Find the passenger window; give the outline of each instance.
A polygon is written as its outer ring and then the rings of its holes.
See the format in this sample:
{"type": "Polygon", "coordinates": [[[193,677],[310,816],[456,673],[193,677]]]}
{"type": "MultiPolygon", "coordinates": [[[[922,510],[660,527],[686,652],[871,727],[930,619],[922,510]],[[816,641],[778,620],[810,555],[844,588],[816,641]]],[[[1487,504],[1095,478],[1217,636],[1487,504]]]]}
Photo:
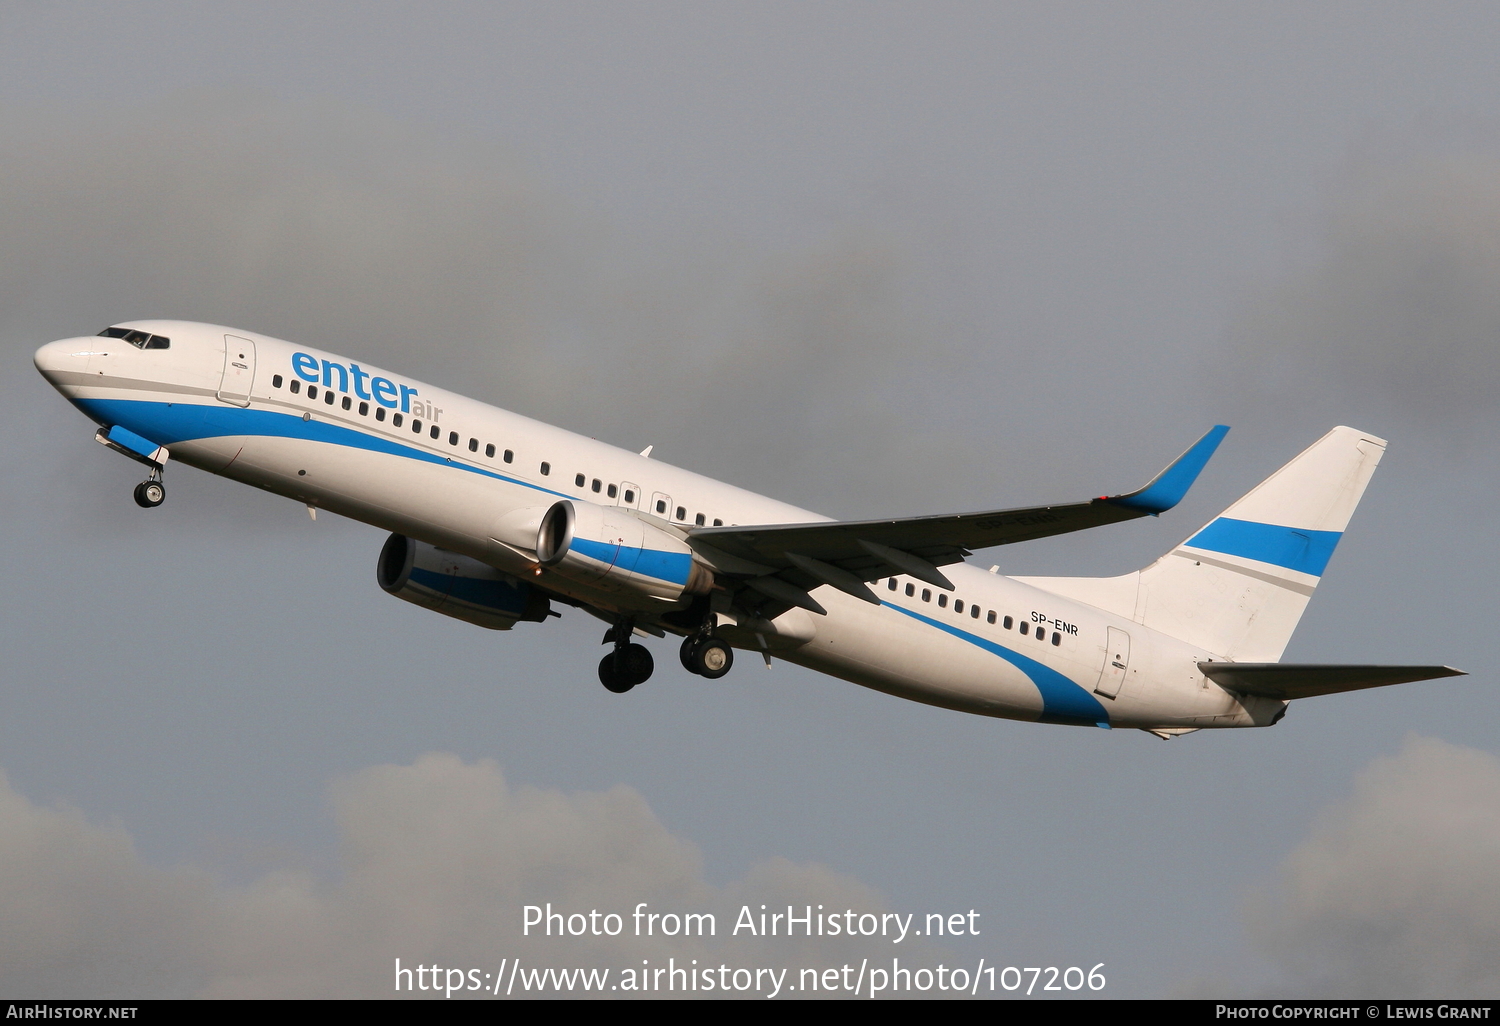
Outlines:
{"type": "Polygon", "coordinates": [[[627,489],[624,493],[624,502],[627,504],[633,504],[635,501],[635,494],[633,490],[627,489]]]}
{"type": "Polygon", "coordinates": [[[888,582],[888,590],[893,591],[897,591],[898,587],[898,583],[895,578],[891,578],[888,582]]]}
{"type": "Polygon", "coordinates": [[[1061,636],[1059,632],[1053,632],[1051,636],[1051,644],[1055,647],[1060,646],[1061,636]]]}
{"type": "Polygon", "coordinates": [[[348,396],[344,396],[342,399],[341,406],[343,410],[347,411],[351,409],[352,405],[352,399],[348,396]]]}
{"type": "MultiPolygon", "coordinates": [[[[450,432],[449,434],[448,443],[453,446],[459,445],[459,436],[457,432],[450,432]]],[[[474,445],[470,448],[477,448],[477,440],[475,440],[474,445]]]]}
{"type": "Polygon", "coordinates": [[[314,400],[318,397],[318,389],[316,385],[309,385],[307,389],[307,397],[314,400]]]}
{"type": "Polygon", "coordinates": [[[1013,620],[1009,615],[1003,618],[1003,629],[1010,630],[1013,626],[1013,620]]]}
{"type": "Polygon", "coordinates": [[[288,387],[291,393],[296,394],[300,392],[301,381],[298,379],[292,379],[289,383],[288,387]]]}
{"type": "Polygon", "coordinates": [[[386,411],[384,407],[377,407],[375,411],[375,419],[378,421],[384,421],[386,417],[386,411]]]}
{"type": "Polygon", "coordinates": [[[585,486],[585,475],[580,473],[575,476],[575,486],[581,488],[585,486]]]}
{"type": "Polygon", "coordinates": [[[412,432],[419,435],[422,431],[422,421],[419,419],[413,419],[412,424],[412,432]]]}
{"type": "Polygon", "coordinates": [[[618,487],[612,483],[607,488],[607,496],[612,499],[616,497],[618,493],[618,487]]]}
{"type": "Polygon", "coordinates": [[[489,458],[493,458],[497,448],[492,444],[487,444],[485,448],[485,455],[489,458]]]}
{"type": "Polygon", "coordinates": [[[326,405],[334,405],[337,398],[336,394],[331,390],[325,390],[324,399],[326,405]]]}
{"type": "Polygon", "coordinates": [[[922,601],[927,602],[931,601],[931,589],[923,589],[921,596],[922,601]]]}
{"type": "Polygon", "coordinates": [[[393,413],[391,422],[393,426],[398,428],[402,426],[403,422],[403,414],[399,413],[393,413]]]}
{"type": "Polygon", "coordinates": [[[540,465],[540,471],[543,476],[546,476],[550,474],[550,463],[546,462],[542,462],[540,465]]]}
{"type": "Polygon", "coordinates": [[[470,438],[468,446],[470,452],[478,452],[478,442],[477,438],[470,438]]]}
{"type": "Polygon", "coordinates": [[[1029,626],[1027,622],[1023,621],[1020,624],[1018,629],[1020,634],[1024,636],[1028,634],[1029,626]]]}
{"type": "Polygon", "coordinates": [[[505,450],[503,456],[503,460],[505,463],[509,463],[513,462],[513,452],[510,450],[505,450]]]}
{"type": "Polygon", "coordinates": [[[358,414],[361,416],[367,416],[369,411],[369,404],[366,402],[361,402],[358,407],[358,414]]]}
{"type": "Polygon", "coordinates": [[[915,586],[911,582],[905,585],[905,594],[907,597],[911,597],[915,595],[915,586]]]}
{"type": "Polygon", "coordinates": [[[430,439],[437,440],[440,436],[440,430],[439,425],[433,424],[430,429],[430,439]]]}
{"type": "Polygon", "coordinates": [[[705,514],[698,513],[695,518],[695,522],[697,526],[704,526],[706,522],[705,514]]]}
{"type": "MultiPolygon", "coordinates": [[[[971,617],[975,619],[979,618],[981,611],[980,607],[976,605],[971,606],[971,617]]],[[[991,622],[993,622],[993,614],[991,614],[991,622]]]]}
{"type": "Polygon", "coordinates": [[[954,600],[954,612],[961,614],[964,610],[964,604],[963,600],[954,600]]]}
{"type": "Polygon", "coordinates": [[[684,507],[677,507],[676,512],[676,519],[680,521],[686,519],[686,511],[684,507]]]}
{"type": "Polygon", "coordinates": [[[718,527],[724,525],[721,519],[717,518],[713,520],[713,526],[718,527]]]}
{"type": "Polygon", "coordinates": [[[938,603],[939,607],[946,608],[948,603],[948,596],[944,593],[939,593],[938,598],[938,603]]]}
{"type": "Polygon", "coordinates": [[[602,483],[599,479],[593,479],[590,486],[590,490],[595,493],[599,493],[601,491],[602,483]]]}
{"type": "Polygon", "coordinates": [[[987,623],[992,625],[996,623],[997,619],[997,615],[995,611],[991,610],[987,614],[987,623]]]}
{"type": "Polygon", "coordinates": [[[656,513],[665,515],[666,511],[666,502],[663,500],[657,500],[655,507],[656,513]]]}
{"type": "Polygon", "coordinates": [[[283,381],[282,375],[276,374],[278,375],[273,375],[272,382],[272,387],[278,389],[282,387],[283,381]]]}

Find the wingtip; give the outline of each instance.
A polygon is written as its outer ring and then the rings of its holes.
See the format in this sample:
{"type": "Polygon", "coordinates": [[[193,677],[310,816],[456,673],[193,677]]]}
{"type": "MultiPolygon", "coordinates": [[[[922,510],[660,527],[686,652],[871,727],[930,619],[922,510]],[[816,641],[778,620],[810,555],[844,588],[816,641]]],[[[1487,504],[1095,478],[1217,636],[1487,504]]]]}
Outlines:
{"type": "Polygon", "coordinates": [[[1141,490],[1104,500],[1114,505],[1135,511],[1143,515],[1156,515],[1171,509],[1181,501],[1229,431],[1229,425],[1215,425],[1141,490]]]}

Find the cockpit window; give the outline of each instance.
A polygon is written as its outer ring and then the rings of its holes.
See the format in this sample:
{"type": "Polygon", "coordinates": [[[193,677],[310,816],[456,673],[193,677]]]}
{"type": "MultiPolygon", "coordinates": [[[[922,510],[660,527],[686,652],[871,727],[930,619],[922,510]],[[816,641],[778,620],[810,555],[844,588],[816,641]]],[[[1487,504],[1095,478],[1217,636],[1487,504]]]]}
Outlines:
{"type": "Polygon", "coordinates": [[[109,337],[123,340],[140,349],[168,349],[170,345],[170,338],[150,334],[141,330],[118,327],[108,327],[99,333],[99,337],[109,337]]]}

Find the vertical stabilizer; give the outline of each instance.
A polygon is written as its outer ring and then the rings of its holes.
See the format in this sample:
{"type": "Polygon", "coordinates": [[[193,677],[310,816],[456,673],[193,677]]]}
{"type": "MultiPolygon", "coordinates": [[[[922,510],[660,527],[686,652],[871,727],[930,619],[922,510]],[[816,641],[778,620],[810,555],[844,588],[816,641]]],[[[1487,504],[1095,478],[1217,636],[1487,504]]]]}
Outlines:
{"type": "Polygon", "coordinates": [[[1026,578],[1027,583],[1111,610],[1161,632],[1188,641],[1225,660],[1270,663],[1279,660],[1385,449],[1385,440],[1348,427],[1335,428],[1180,545],[1142,571],[1114,579],[1026,578]]]}

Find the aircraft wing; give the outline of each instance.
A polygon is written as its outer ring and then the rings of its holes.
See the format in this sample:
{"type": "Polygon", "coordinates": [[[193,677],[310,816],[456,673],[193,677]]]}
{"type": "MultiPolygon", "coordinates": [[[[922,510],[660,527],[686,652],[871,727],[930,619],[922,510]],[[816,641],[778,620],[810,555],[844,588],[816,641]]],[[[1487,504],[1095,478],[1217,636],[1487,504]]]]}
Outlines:
{"type": "Polygon", "coordinates": [[[1449,666],[1318,665],[1216,662],[1200,662],[1199,667],[1208,677],[1227,689],[1254,695],[1288,700],[1467,674],[1449,666]]]}
{"type": "Polygon", "coordinates": [[[972,550],[1051,536],[1158,514],[1172,508],[1181,500],[1229,429],[1221,425],[1210,430],[1148,484],[1133,492],[1060,505],[882,520],[701,528],[690,529],[687,541],[722,573],[746,577],[749,585],[765,595],[821,613],[825,610],[805,594],[807,590],[826,583],[868,601],[878,602],[863,582],[905,573],[949,591],[954,587],[936,567],[963,560],[972,550]]]}

